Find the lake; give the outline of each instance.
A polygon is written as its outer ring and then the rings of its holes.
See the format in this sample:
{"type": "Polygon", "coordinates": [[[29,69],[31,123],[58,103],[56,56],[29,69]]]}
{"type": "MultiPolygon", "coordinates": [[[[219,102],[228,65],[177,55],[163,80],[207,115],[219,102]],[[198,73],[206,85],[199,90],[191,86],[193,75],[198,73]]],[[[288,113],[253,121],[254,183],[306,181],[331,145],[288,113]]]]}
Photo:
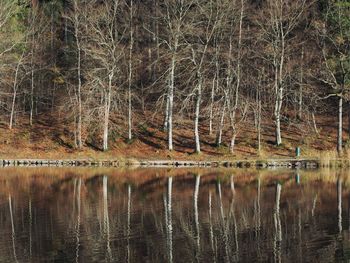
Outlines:
{"type": "Polygon", "coordinates": [[[133,170],[74,168],[2,168],[0,174],[0,262],[348,262],[350,258],[350,182],[349,171],[327,170],[303,171],[283,170],[179,169],[137,169],[133,170]]]}

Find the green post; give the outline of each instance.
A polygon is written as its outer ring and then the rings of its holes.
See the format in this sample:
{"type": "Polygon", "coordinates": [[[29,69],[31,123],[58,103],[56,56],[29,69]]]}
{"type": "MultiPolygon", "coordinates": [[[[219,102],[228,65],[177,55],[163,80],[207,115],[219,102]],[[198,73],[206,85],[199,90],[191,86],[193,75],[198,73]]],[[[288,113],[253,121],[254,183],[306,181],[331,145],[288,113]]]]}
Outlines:
{"type": "Polygon", "coordinates": [[[300,147],[296,147],[295,151],[296,157],[300,157],[301,153],[301,151],[300,147]]]}

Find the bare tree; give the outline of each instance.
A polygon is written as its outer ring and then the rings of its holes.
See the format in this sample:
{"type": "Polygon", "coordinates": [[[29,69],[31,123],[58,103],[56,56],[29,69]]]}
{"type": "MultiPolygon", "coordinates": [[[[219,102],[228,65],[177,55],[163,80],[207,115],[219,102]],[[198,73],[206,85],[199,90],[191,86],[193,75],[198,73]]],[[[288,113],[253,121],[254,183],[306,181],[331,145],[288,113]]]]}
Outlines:
{"type": "Polygon", "coordinates": [[[76,144],[79,149],[83,148],[82,147],[82,71],[81,67],[82,57],[82,53],[81,40],[82,34],[81,32],[82,24],[81,20],[83,15],[81,7],[83,6],[80,0],[73,0],[73,13],[71,19],[73,26],[74,31],[73,32],[75,40],[77,52],[76,50],[77,67],[76,70],[78,84],[75,90],[76,102],[77,106],[76,127],[76,144]]]}
{"type": "MultiPolygon", "coordinates": [[[[124,46],[120,45],[121,39],[121,31],[122,25],[118,23],[117,17],[122,7],[122,2],[116,0],[103,4],[97,9],[96,9],[94,14],[87,12],[87,22],[90,28],[85,33],[88,38],[83,45],[84,50],[91,59],[92,61],[91,68],[88,69],[91,81],[101,90],[102,94],[103,116],[103,149],[104,151],[108,150],[109,126],[111,106],[111,102],[117,82],[117,73],[122,71],[121,70],[120,60],[124,57],[124,46]]],[[[131,96],[131,78],[130,71],[128,76],[129,86],[128,90],[130,91],[129,95],[131,96]]],[[[98,3],[93,1],[87,8],[91,8],[98,3]]],[[[132,52],[132,46],[129,51],[132,52]]],[[[132,54],[130,52],[130,60],[132,54]]],[[[131,69],[129,63],[129,70],[131,69]]]]}
{"type": "Polygon", "coordinates": [[[132,138],[132,97],[131,93],[132,79],[132,64],[133,48],[134,38],[133,21],[134,11],[133,0],[130,0],[129,7],[130,20],[129,25],[130,36],[129,45],[129,62],[128,83],[128,139],[131,140],[132,138]]]}
{"type": "Polygon", "coordinates": [[[195,67],[196,84],[194,93],[196,94],[195,105],[194,135],[195,135],[195,150],[197,153],[201,153],[200,142],[199,125],[200,109],[202,97],[204,76],[205,74],[204,65],[207,54],[208,47],[212,38],[217,27],[218,22],[219,18],[219,8],[214,9],[214,1],[207,2],[208,7],[204,5],[199,5],[202,3],[197,2],[198,14],[201,19],[204,26],[204,39],[203,44],[197,45],[192,45],[191,49],[192,51],[192,60],[195,67]]]}
{"type": "Polygon", "coordinates": [[[169,50],[170,55],[169,76],[167,95],[166,114],[166,120],[167,124],[166,126],[168,133],[168,150],[173,150],[173,115],[174,101],[175,79],[175,71],[178,58],[177,59],[181,36],[183,31],[181,31],[184,26],[186,17],[190,8],[192,4],[192,1],[178,0],[164,0],[166,15],[164,16],[166,25],[168,32],[168,40],[165,40],[167,46],[169,50]]]}
{"type": "Polygon", "coordinates": [[[282,143],[281,128],[281,116],[282,106],[284,98],[286,85],[285,81],[286,75],[285,67],[288,47],[290,43],[290,35],[297,25],[303,12],[305,11],[306,4],[306,0],[299,0],[291,2],[290,1],[274,0],[268,0],[268,6],[267,13],[263,13],[264,17],[260,24],[264,35],[264,41],[268,44],[272,57],[271,59],[274,72],[274,84],[273,84],[275,96],[274,109],[274,113],[276,145],[280,145],[282,143]]]}
{"type": "MultiPolygon", "coordinates": [[[[236,67],[236,82],[233,89],[229,90],[230,95],[228,97],[228,103],[230,122],[230,126],[232,130],[231,140],[230,145],[230,152],[233,153],[236,137],[238,132],[237,127],[237,118],[236,116],[239,105],[239,94],[241,86],[242,68],[242,33],[243,27],[244,7],[245,1],[241,0],[240,4],[241,4],[239,15],[239,26],[238,37],[236,67]]],[[[229,68],[228,70],[229,74],[232,74],[229,68]]],[[[244,111],[242,115],[243,116],[245,115],[246,111],[244,111]]],[[[233,77],[228,77],[231,79],[233,77]]]]}

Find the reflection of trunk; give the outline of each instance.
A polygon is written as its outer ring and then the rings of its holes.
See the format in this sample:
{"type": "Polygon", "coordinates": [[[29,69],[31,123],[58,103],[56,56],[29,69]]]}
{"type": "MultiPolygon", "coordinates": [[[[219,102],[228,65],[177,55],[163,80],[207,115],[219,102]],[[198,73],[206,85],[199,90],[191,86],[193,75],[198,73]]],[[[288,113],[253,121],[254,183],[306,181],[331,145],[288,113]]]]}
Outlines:
{"type": "Polygon", "coordinates": [[[198,175],[197,174],[196,179],[194,194],[193,198],[194,206],[194,216],[195,220],[196,238],[195,236],[197,246],[196,251],[196,259],[199,260],[200,250],[200,233],[199,224],[198,205],[198,198],[200,182],[200,176],[198,175]]]}
{"type": "Polygon", "coordinates": [[[80,240],[80,215],[81,197],[81,179],[80,177],[78,181],[77,198],[77,211],[78,209],[76,228],[75,226],[76,244],[76,261],[77,263],[79,262],[79,258],[80,240]]]}
{"type": "Polygon", "coordinates": [[[338,228],[340,234],[342,231],[342,179],[339,178],[337,182],[337,197],[338,215],[338,228]]]}
{"type": "Polygon", "coordinates": [[[257,186],[257,192],[256,209],[256,227],[257,235],[259,234],[261,225],[261,209],[260,205],[261,193],[261,180],[259,176],[257,186]]]}
{"type": "Polygon", "coordinates": [[[280,201],[281,189],[281,185],[278,183],[276,186],[275,204],[274,213],[274,224],[275,228],[274,241],[274,247],[273,245],[274,250],[275,262],[281,262],[281,249],[282,233],[281,229],[280,212],[280,201]]]}
{"type": "Polygon", "coordinates": [[[234,180],[233,181],[234,177],[232,174],[230,177],[230,184],[231,190],[233,194],[235,193],[235,189],[234,180]]]}
{"type": "MultiPolygon", "coordinates": [[[[219,181],[217,184],[218,195],[219,199],[218,198],[219,203],[221,219],[222,223],[223,239],[225,251],[225,262],[229,262],[230,260],[229,250],[228,239],[228,235],[227,237],[228,229],[227,230],[225,226],[226,226],[225,219],[224,210],[222,201],[222,197],[221,184],[219,181]]],[[[227,224],[227,229],[229,226],[227,222],[227,224]]]]}
{"type": "Polygon", "coordinates": [[[32,207],[31,198],[29,201],[29,252],[30,258],[31,260],[32,252],[32,207]]]}
{"type": "Polygon", "coordinates": [[[127,262],[130,262],[130,230],[131,212],[131,187],[132,186],[128,185],[128,204],[127,221],[127,262]]]}
{"type": "MultiPolygon", "coordinates": [[[[237,262],[238,260],[239,262],[239,253],[238,234],[238,227],[235,212],[234,205],[235,191],[232,191],[232,198],[230,206],[229,217],[227,221],[227,228],[226,230],[228,233],[230,224],[231,217],[233,221],[233,226],[234,230],[233,235],[234,233],[234,243],[235,249],[233,255],[233,261],[237,262]]],[[[233,183],[233,180],[230,182],[233,183]]],[[[232,186],[231,184],[231,188],[232,190],[232,186]]],[[[233,177],[234,176],[230,177],[233,178],[233,177]]]]}
{"type": "Polygon", "coordinates": [[[166,196],[164,200],[165,210],[165,216],[166,234],[166,238],[168,262],[172,263],[173,261],[173,256],[172,237],[172,201],[171,203],[172,195],[172,177],[168,177],[168,193],[167,198],[166,196]]]}
{"type": "Polygon", "coordinates": [[[299,262],[300,262],[304,261],[301,259],[303,259],[302,252],[302,243],[303,245],[302,238],[302,218],[300,206],[298,208],[298,240],[299,238],[298,243],[298,251],[299,249],[298,254],[299,262]]]}
{"type": "Polygon", "coordinates": [[[209,226],[210,242],[212,250],[213,256],[213,262],[215,263],[216,261],[216,250],[214,244],[213,224],[212,221],[212,196],[210,190],[209,192],[209,196],[208,200],[209,206],[209,226]]]}
{"type": "Polygon", "coordinates": [[[106,235],[107,249],[107,254],[110,260],[112,259],[110,243],[110,231],[109,220],[108,201],[108,178],[107,176],[103,176],[103,218],[104,234],[106,235]]]}
{"type": "Polygon", "coordinates": [[[300,172],[298,169],[295,177],[295,180],[297,184],[300,184],[300,172]]]}
{"type": "Polygon", "coordinates": [[[13,253],[15,261],[16,262],[18,262],[16,253],[15,244],[15,232],[13,216],[12,203],[11,195],[10,194],[8,198],[9,202],[9,206],[11,222],[12,232],[12,239],[13,253]]]}
{"type": "Polygon", "coordinates": [[[315,209],[316,209],[317,197],[318,197],[317,194],[316,194],[313,200],[312,213],[312,217],[314,217],[315,209]]]}
{"type": "Polygon", "coordinates": [[[260,239],[261,217],[261,208],[260,204],[261,194],[261,180],[259,175],[258,177],[257,188],[257,192],[256,205],[255,203],[256,208],[255,223],[255,227],[257,243],[257,253],[259,256],[260,258],[261,254],[261,243],[260,239]]]}

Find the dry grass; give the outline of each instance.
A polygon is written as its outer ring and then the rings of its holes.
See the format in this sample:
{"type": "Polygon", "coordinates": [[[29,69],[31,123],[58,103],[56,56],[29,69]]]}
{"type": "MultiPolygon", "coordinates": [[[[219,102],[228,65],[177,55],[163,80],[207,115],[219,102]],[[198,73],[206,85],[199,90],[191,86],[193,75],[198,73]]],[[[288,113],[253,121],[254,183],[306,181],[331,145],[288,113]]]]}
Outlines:
{"type": "MultiPolygon", "coordinates": [[[[336,140],[336,128],[332,116],[319,118],[318,123],[321,133],[317,135],[305,124],[298,123],[294,124],[284,124],[282,128],[283,144],[278,147],[274,145],[274,127],[272,121],[263,123],[262,136],[262,150],[258,153],[257,148],[256,133],[252,123],[247,123],[239,133],[234,154],[229,153],[228,144],[230,140],[230,132],[226,126],[222,146],[215,147],[215,134],[209,135],[207,126],[205,121],[201,123],[201,130],[202,154],[194,154],[194,145],[193,124],[191,120],[182,120],[175,125],[174,136],[174,145],[175,151],[167,151],[167,133],[161,130],[162,117],[154,118],[149,114],[135,119],[134,130],[135,138],[131,142],[127,141],[125,123],[120,117],[114,117],[111,131],[110,150],[106,152],[99,150],[101,140],[98,136],[93,140],[88,135],[87,131],[84,131],[87,143],[82,150],[74,150],[71,128],[58,120],[53,122],[53,116],[48,115],[38,116],[32,128],[28,126],[27,119],[20,119],[14,129],[10,131],[4,123],[0,125],[0,158],[47,158],[58,159],[79,158],[102,159],[117,159],[127,163],[129,160],[150,159],[208,160],[288,158],[295,156],[295,147],[300,146],[303,157],[319,158],[324,165],[330,166],[337,157],[335,150],[336,140]]],[[[348,150],[341,158],[349,160],[350,154],[348,150]]]]}

